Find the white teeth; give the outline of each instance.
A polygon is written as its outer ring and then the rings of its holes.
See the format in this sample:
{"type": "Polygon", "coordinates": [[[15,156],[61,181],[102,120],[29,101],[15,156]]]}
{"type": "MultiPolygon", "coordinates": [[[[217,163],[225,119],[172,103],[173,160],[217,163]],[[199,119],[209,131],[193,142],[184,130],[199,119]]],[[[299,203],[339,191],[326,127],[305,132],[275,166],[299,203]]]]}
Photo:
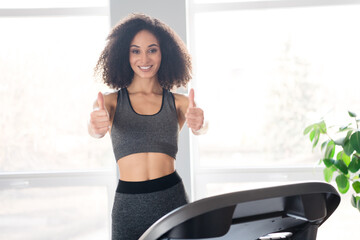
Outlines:
{"type": "Polygon", "coordinates": [[[140,69],[146,70],[150,68],[152,66],[148,66],[142,67],[140,65],[140,69]]]}

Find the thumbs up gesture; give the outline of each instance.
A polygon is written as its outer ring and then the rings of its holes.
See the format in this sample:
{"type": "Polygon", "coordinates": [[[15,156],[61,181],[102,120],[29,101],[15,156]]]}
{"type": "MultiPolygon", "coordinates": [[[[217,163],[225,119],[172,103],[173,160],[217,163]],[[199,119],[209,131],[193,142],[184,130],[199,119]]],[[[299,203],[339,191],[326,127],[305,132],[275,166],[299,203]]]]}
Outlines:
{"type": "Polygon", "coordinates": [[[99,138],[103,137],[108,131],[110,127],[110,121],[108,112],[105,105],[104,95],[100,92],[98,94],[97,101],[94,105],[95,109],[91,112],[90,117],[90,119],[88,127],[90,135],[94,137],[99,138]]]}
{"type": "Polygon", "coordinates": [[[199,130],[203,127],[204,121],[204,113],[202,109],[197,107],[196,106],[194,99],[194,89],[190,89],[189,96],[188,95],[189,101],[189,103],[186,114],[185,114],[187,125],[188,127],[192,129],[193,133],[195,134],[199,133],[199,130]]]}

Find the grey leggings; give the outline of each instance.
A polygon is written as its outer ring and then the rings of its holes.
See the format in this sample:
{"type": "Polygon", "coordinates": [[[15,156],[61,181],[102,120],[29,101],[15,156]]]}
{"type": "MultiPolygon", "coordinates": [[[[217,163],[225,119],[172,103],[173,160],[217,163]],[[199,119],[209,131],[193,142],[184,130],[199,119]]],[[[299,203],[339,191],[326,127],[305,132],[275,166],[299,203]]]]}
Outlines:
{"type": "Polygon", "coordinates": [[[120,180],[115,197],[112,212],[112,240],[138,240],[141,235],[155,222],[160,218],[174,209],[187,203],[188,201],[181,178],[179,178],[176,172],[169,175],[153,181],[137,182],[133,184],[130,182],[125,182],[125,188],[119,186],[123,186],[124,182],[120,180]],[[141,193],[123,193],[128,191],[127,189],[132,192],[137,189],[141,193]],[[144,192],[139,184],[146,185],[145,194],[144,192]],[[174,173],[178,177],[178,181],[174,182],[174,173]],[[136,187],[131,188],[131,184],[136,187]],[[158,190],[159,187],[164,189],[158,190]]]}

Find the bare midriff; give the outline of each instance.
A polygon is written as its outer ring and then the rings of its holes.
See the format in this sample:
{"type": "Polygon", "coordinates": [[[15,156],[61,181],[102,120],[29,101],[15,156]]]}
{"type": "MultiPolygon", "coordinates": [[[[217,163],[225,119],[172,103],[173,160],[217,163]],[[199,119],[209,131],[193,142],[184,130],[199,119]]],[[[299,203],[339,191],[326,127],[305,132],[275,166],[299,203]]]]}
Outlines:
{"type": "Polygon", "coordinates": [[[170,174],[175,171],[175,160],[170,156],[166,154],[160,153],[148,152],[146,153],[137,153],[126,156],[118,160],[117,163],[119,168],[120,176],[120,180],[127,181],[144,181],[159,178],[170,174]]]}

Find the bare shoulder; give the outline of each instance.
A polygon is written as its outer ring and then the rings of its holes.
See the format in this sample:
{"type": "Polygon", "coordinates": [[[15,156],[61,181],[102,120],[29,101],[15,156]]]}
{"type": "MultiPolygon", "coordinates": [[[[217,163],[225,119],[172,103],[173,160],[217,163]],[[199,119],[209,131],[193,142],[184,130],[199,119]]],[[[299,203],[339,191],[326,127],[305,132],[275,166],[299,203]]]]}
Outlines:
{"type": "Polygon", "coordinates": [[[189,100],[187,96],[183,94],[175,93],[173,93],[175,101],[176,108],[177,110],[178,119],[180,128],[181,129],[185,122],[186,121],[185,116],[189,102],[189,100]]]}
{"type": "Polygon", "coordinates": [[[187,109],[189,102],[189,100],[187,96],[183,94],[175,93],[173,93],[175,99],[175,103],[177,107],[177,108],[186,109],[187,109]]]}
{"type": "Polygon", "coordinates": [[[116,107],[118,92],[116,91],[114,92],[106,92],[102,95],[104,95],[105,103],[108,106],[114,108],[112,107],[116,107]]]}
{"type": "Polygon", "coordinates": [[[116,109],[117,104],[117,100],[118,92],[116,91],[114,92],[105,92],[104,95],[105,104],[110,117],[111,122],[112,122],[116,109]]]}
{"type": "MultiPolygon", "coordinates": [[[[106,107],[108,108],[109,106],[109,108],[115,106],[116,106],[118,92],[116,91],[114,92],[104,92],[102,93],[104,97],[106,107]]],[[[93,108],[98,107],[97,97],[96,99],[95,97],[93,108]]]]}

